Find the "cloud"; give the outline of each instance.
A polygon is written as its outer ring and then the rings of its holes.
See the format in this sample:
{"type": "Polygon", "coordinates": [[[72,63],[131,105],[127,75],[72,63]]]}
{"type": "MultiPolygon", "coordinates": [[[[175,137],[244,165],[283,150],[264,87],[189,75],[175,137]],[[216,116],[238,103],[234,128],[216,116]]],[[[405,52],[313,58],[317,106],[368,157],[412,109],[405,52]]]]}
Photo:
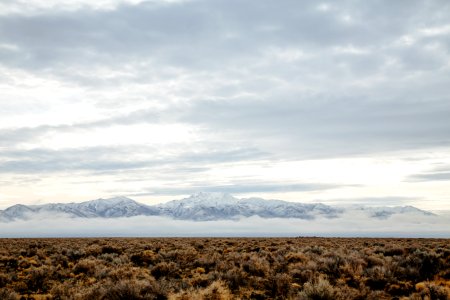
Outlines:
{"type": "Polygon", "coordinates": [[[427,171],[417,174],[410,175],[406,180],[406,181],[413,182],[419,182],[440,181],[450,181],[450,165],[448,165],[440,163],[438,166],[432,168],[427,171]]]}
{"type": "Polygon", "coordinates": [[[18,221],[7,223],[2,223],[0,230],[0,237],[91,237],[106,236],[123,237],[159,237],[236,236],[337,236],[372,237],[450,237],[450,232],[447,228],[450,221],[449,216],[418,216],[412,219],[408,216],[395,215],[386,220],[370,219],[364,214],[352,212],[351,215],[345,215],[339,218],[328,219],[320,218],[313,220],[285,219],[265,219],[257,217],[244,218],[237,221],[215,221],[199,222],[175,220],[159,217],[137,217],[114,219],[90,219],[68,218],[60,216],[48,216],[42,215],[38,218],[25,221],[18,221]]]}
{"type": "Polygon", "coordinates": [[[185,173],[189,171],[195,172],[207,169],[198,166],[205,166],[229,162],[235,162],[257,160],[267,156],[268,155],[251,148],[244,148],[225,151],[216,151],[189,153],[187,152],[159,158],[153,158],[146,153],[153,154],[159,150],[149,147],[129,146],[127,147],[100,147],[74,148],[55,150],[40,148],[25,150],[9,150],[0,151],[0,174],[5,173],[23,173],[21,174],[54,172],[67,171],[87,171],[99,173],[140,169],[165,168],[169,168],[173,172],[185,173]],[[131,154],[144,158],[131,160],[128,158],[131,154]]]}
{"type": "Polygon", "coordinates": [[[0,146],[7,146],[11,147],[23,143],[32,143],[34,142],[43,136],[49,134],[63,134],[68,132],[87,131],[102,128],[107,128],[116,125],[131,125],[143,123],[158,123],[158,115],[154,110],[150,111],[146,110],[141,110],[104,119],[95,120],[95,121],[71,124],[47,125],[42,125],[34,127],[26,127],[16,128],[0,129],[0,146]]]}
{"type": "MultiPolygon", "coordinates": [[[[123,4],[137,4],[143,1],[139,0],[105,0],[93,2],[86,0],[80,0],[76,1],[68,0],[50,0],[46,1],[34,0],[27,1],[15,0],[5,0],[0,5],[0,14],[23,14],[27,15],[40,14],[50,10],[63,12],[66,11],[75,11],[81,9],[104,10],[112,10],[123,4]]],[[[174,2],[177,0],[160,0],[159,3],[174,2]]]]}
{"type": "Polygon", "coordinates": [[[138,196],[147,195],[184,195],[193,194],[199,192],[216,192],[234,194],[259,193],[288,192],[296,192],[319,191],[344,187],[343,185],[339,185],[314,183],[291,183],[257,182],[259,183],[245,181],[245,182],[232,181],[227,184],[218,186],[212,185],[208,182],[201,183],[195,182],[188,182],[190,185],[186,187],[169,186],[150,188],[145,192],[141,192],[133,194],[129,194],[130,197],[138,195],[138,196]]]}
{"type": "Polygon", "coordinates": [[[413,182],[428,181],[450,181],[450,172],[437,172],[435,173],[426,173],[413,175],[408,178],[408,180],[413,182]]]}
{"type": "Polygon", "coordinates": [[[300,156],[308,157],[323,156],[328,157],[337,155],[423,148],[439,146],[449,146],[448,133],[450,129],[450,124],[447,117],[450,113],[450,106],[442,100],[424,102],[411,100],[407,103],[395,103],[385,100],[373,102],[362,99],[323,99],[317,98],[313,103],[295,100],[273,101],[250,100],[213,102],[209,101],[195,103],[186,114],[186,121],[206,125],[213,130],[237,132],[245,138],[253,140],[258,144],[264,145],[265,140],[278,141],[279,148],[273,145],[266,145],[281,152],[284,148],[296,153],[300,156]]]}
{"type": "MultiPolygon", "coordinates": [[[[98,105],[134,102],[128,96],[145,86],[170,81],[170,96],[164,95],[160,102],[187,99],[178,104],[172,104],[156,118],[163,123],[177,121],[201,125],[206,133],[222,132],[222,138],[232,137],[235,143],[245,140],[253,141],[261,151],[276,152],[286,148],[302,157],[331,156],[447,146],[450,142],[446,133],[450,131],[448,96],[448,47],[443,43],[443,35],[430,35],[407,47],[396,45],[397,40],[407,35],[420,36],[421,32],[433,32],[445,25],[446,19],[436,12],[449,10],[448,4],[439,1],[427,4],[415,0],[406,7],[383,1],[365,6],[355,5],[349,0],[338,7],[329,5],[325,11],[315,4],[305,1],[289,1],[280,5],[267,1],[239,4],[239,12],[227,1],[192,1],[168,3],[153,1],[132,3],[125,2],[106,10],[94,10],[83,4],[73,10],[61,11],[51,6],[37,14],[14,14],[0,16],[0,34],[5,44],[2,65],[38,73],[43,70],[53,78],[85,89],[117,90],[123,85],[128,92],[120,100],[94,99],[98,105]],[[433,19],[433,24],[429,29],[416,20],[433,19]]],[[[32,137],[36,138],[50,131],[62,134],[68,130],[88,130],[102,126],[155,121],[154,112],[143,109],[130,114],[83,124],[21,128],[3,133],[3,144],[32,137]]],[[[156,90],[146,90],[146,98],[152,98],[156,90]]]]}
{"type": "MultiPolygon", "coordinates": [[[[15,53],[10,50],[8,63],[25,68],[49,68],[95,64],[126,63],[138,61],[142,58],[166,67],[171,66],[192,70],[216,70],[224,64],[236,65],[248,60],[252,66],[266,50],[275,47],[301,49],[309,54],[322,48],[325,53],[329,48],[346,46],[375,48],[391,43],[401,36],[417,29],[416,19],[432,18],[436,25],[445,24],[446,19],[435,10],[445,11],[449,5],[442,1],[426,4],[417,1],[408,5],[393,5],[386,1],[365,6],[355,5],[347,1],[325,13],[317,9],[316,4],[306,1],[287,1],[282,4],[269,1],[261,1],[257,4],[225,1],[188,1],[162,4],[160,0],[134,4],[124,3],[108,10],[93,10],[86,6],[79,5],[79,9],[68,11],[60,11],[50,8],[34,15],[9,14],[0,17],[1,28],[10,28],[0,32],[4,43],[14,45],[15,53]],[[345,21],[346,16],[351,16],[352,22],[345,21]],[[236,10],[234,4],[239,5],[240,9],[236,10]],[[396,19],[401,16],[402,23],[396,19]]],[[[352,62],[352,57],[347,57],[342,62],[352,62]]]]}
{"type": "Polygon", "coordinates": [[[317,202],[328,204],[338,204],[347,205],[352,204],[375,206],[390,206],[407,205],[411,205],[412,202],[419,202],[427,200],[417,197],[413,197],[391,196],[386,197],[374,197],[354,198],[350,198],[344,199],[340,198],[332,199],[321,199],[317,202]]]}
{"type": "MultiPolygon", "coordinates": [[[[345,0],[339,4],[289,0],[282,3],[264,0],[255,2],[198,0],[192,1],[135,0],[69,1],[9,0],[0,5],[0,182],[14,182],[14,176],[27,174],[36,180],[46,178],[45,184],[30,186],[29,198],[43,198],[60,183],[50,184],[49,174],[59,174],[61,178],[83,173],[85,182],[99,182],[107,177],[110,184],[92,192],[91,196],[115,189],[144,193],[168,194],[189,192],[195,189],[241,192],[290,193],[309,191],[325,193],[338,185],[342,187],[336,199],[355,199],[376,186],[378,196],[394,194],[407,198],[416,187],[424,201],[423,191],[411,184],[402,191],[391,190],[394,183],[375,178],[356,184],[328,177],[325,167],[322,179],[312,178],[303,170],[285,169],[278,173],[271,173],[271,167],[282,161],[294,165],[300,161],[366,157],[370,160],[388,154],[446,152],[450,147],[450,110],[449,95],[450,65],[448,20],[450,5],[447,1],[380,1],[362,4],[345,0]]],[[[419,168],[403,168],[409,172],[400,177],[413,180],[442,181],[447,178],[445,172],[421,174],[419,168]]],[[[23,190],[11,189],[6,196],[11,199],[23,190]]],[[[73,193],[76,187],[68,185],[63,188],[73,193]]],[[[72,180],[79,191],[81,180],[72,180]]],[[[448,153],[440,158],[445,161],[449,160],[448,153]]]]}

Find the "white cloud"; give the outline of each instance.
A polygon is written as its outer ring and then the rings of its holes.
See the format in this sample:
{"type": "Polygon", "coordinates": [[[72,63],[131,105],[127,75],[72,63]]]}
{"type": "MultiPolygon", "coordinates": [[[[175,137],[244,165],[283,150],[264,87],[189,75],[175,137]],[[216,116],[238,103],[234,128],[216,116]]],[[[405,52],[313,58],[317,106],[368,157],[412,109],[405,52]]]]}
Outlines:
{"type": "Polygon", "coordinates": [[[318,5],[317,8],[319,11],[323,11],[325,12],[330,10],[331,8],[331,6],[327,3],[322,3],[318,5]]]}
{"type": "Polygon", "coordinates": [[[129,145],[136,145],[145,146],[154,145],[161,146],[181,144],[195,140],[195,128],[190,128],[190,125],[176,124],[135,124],[137,125],[119,126],[113,126],[105,128],[101,128],[88,130],[82,130],[64,134],[50,134],[46,137],[42,139],[40,143],[52,149],[73,148],[78,148],[89,147],[93,145],[100,146],[129,145]]]}
{"type": "Polygon", "coordinates": [[[425,36],[433,36],[446,35],[450,34],[450,25],[445,25],[441,26],[431,27],[420,29],[419,32],[425,36]]]}
{"type": "MultiPolygon", "coordinates": [[[[44,13],[50,11],[74,11],[82,9],[105,10],[113,10],[122,5],[136,5],[149,0],[98,0],[94,1],[86,0],[8,0],[0,4],[0,14],[9,14],[13,13],[18,14],[29,14],[44,13]]],[[[149,2],[158,3],[173,3],[187,1],[185,0],[152,0],[149,2]]]]}
{"type": "Polygon", "coordinates": [[[82,219],[43,215],[32,220],[3,223],[0,229],[0,237],[81,237],[114,236],[144,237],[185,236],[193,237],[200,236],[321,236],[398,237],[450,237],[450,218],[446,216],[415,216],[412,220],[411,216],[393,216],[386,220],[370,219],[364,214],[352,212],[339,218],[329,219],[302,220],[298,219],[265,219],[258,217],[243,218],[238,221],[214,221],[200,222],[175,220],[159,217],[137,217],[113,219],[82,219]]]}

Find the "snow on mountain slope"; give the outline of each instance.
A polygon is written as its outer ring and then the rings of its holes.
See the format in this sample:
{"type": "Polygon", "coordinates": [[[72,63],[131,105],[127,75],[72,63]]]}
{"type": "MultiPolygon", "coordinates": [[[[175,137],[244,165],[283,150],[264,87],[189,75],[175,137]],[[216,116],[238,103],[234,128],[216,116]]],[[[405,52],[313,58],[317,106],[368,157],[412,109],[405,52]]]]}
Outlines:
{"type": "Polygon", "coordinates": [[[320,217],[329,219],[338,217],[344,213],[355,211],[361,212],[369,218],[386,219],[394,215],[423,215],[432,216],[433,214],[411,206],[399,207],[367,207],[363,206],[353,207],[334,207],[319,203],[309,204],[276,200],[265,200],[261,198],[246,198],[242,199],[236,198],[229,194],[217,193],[198,193],[184,199],[170,201],[166,203],[150,206],[142,204],[125,197],[118,197],[107,199],[100,199],[78,203],[62,203],[26,206],[18,204],[10,207],[0,213],[0,222],[31,218],[34,214],[43,214],[50,215],[63,214],[71,217],[86,218],[113,218],[139,216],[163,216],[175,219],[201,221],[226,220],[235,220],[243,217],[258,216],[264,218],[290,218],[310,220],[320,217]]]}
{"type": "Polygon", "coordinates": [[[342,211],[326,205],[320,204],[306,204],[276,200],[266,200],[259,198],[238,199],[229,194],[215,193],[198,193],[184,199],[171,201],[157,206],[163,216],[164,215],[179,219],[198,220],[237,219],[241,217],[258,216],[265,218],[289,218],[312,219],[317,215],[321,215],[327,217],[334,217],[342,211]]]}
{"type": "Polygon", "coordinates": [[[26,216],[24,215],[30,214],[34,212],[30,207],[20,204],[16,204],[8,208],[3,211],[0,211],[0,221],[4,220],[7,221],[12,220],[16,218],[26,216]]]}
{"type": "Polygon", "coordinates": [[[137,202],[131,199],[124,197],[115,197],[117,198],[103,199],[99,199],[91,201],[83,202],[78,204],[74,204],[74,207],[79,211],[84,213],[88,215],[91,214],[100,217],[128,217],[140,215],[154,215],[158,213],[156,210],[146,205],[137,202]]]}
{"type": "Polygon", "coordinates": [[[421,210],[415,207],[411,206],[381,207],[357,206],[349,207],[348,206],[347,210],[361,211],[367,213],[370,217],[380,219],[386,219],[394,215],[408,214],[409,215],[418,215],[435,216],[435,214],[427,211],[421,210]]]}
{"type": "Polygon", "coordinates": [[[163,204],[157,205],[161,215],[167,216],[178,219],[203,220],[228,219],[237,218],[242,215],[247,216],[239,205],[239,200],[228,194],[216,193],[198,193],[181,200],[174,200],[163,204]]]}
{"type": "Polygon", "coordinates": [[[0,212],[0,220],[26,219],[30,217],[34,214],[49,214],[47,215],[62,214],[72,217],[90,218],[101,217],[105,218],[122,217],[128,217],[142,215],[153,215],[158,214],[157,210],[128,198],[124,197],[115,197],[117,198],[104,199],[100,199],[78,203],[58,203],[38,205],[32,205],[28,206],[22,205],[15,205],[9,208],[4,211],[0,212]]]}

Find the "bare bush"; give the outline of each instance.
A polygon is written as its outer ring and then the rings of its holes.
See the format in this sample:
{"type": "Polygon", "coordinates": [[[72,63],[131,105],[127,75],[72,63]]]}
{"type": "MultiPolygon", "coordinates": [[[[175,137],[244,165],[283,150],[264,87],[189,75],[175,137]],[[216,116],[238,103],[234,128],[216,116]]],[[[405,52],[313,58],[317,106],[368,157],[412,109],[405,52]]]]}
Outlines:
{"type": "Polygon", "coordinates": [[[123,239],[104,238],[98,239],[0,239],[0,299],[46,299],[59,300],[130,299],[346,299],[445,299],[449,297],[450,257],[450,242],[444,239],[357,239],[335,238],[211,238],[205,239],[185,238],[123,239]]]}
{"type": "Polygon", "coordinates": [[[5,300],[17,300],[19,297],[17,293],[16,293],[12,290],[5,288],[0,288],[0,299],[5,300]]]}
{"type": "Polygon", "coordinates": [[[335,294],[334,289],[331,285],[326,279],[320,277],[314,281],[310,281],[305,284],[302,290],[299,295],[299,299],[304,300],[330,300],[335,299],[334,294],[335,294]]]}

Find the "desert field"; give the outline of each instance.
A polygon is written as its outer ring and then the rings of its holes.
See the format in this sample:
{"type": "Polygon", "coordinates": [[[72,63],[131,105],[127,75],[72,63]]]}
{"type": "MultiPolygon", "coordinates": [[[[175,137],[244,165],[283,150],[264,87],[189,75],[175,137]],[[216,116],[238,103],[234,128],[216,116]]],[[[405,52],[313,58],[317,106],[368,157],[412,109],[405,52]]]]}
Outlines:
{"type": "Polygon", "coordinates": [[[450,239],[322,238],[300,237],[295,238],[84,238],[38,239],[0,239],[0,299],[213,299],[450,299],[450,239]]]}

